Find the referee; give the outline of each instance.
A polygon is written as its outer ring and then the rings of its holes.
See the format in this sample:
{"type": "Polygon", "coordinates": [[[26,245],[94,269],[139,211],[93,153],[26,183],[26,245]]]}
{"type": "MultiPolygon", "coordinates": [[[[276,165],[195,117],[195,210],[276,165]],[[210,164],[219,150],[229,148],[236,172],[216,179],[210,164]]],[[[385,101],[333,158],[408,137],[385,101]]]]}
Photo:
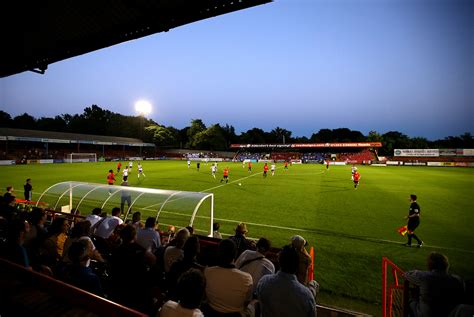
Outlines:
{"type": "Polygon", "coordinates": [[[423,245],[423,241],[418,238],[414,233],[415,229],[419,226],[420,222],[420,207],[416,201],[417,201],[417,196],[411,193],[410,198],[411,204],[409,210],[409,215],[405,218],[408,220],[407,227],[408,232],[407,234],[408,238],[408,242],[404,245],[411,247],[411,243],[413,237],[418,243],[417,248],[421,247],[423,245]]]}

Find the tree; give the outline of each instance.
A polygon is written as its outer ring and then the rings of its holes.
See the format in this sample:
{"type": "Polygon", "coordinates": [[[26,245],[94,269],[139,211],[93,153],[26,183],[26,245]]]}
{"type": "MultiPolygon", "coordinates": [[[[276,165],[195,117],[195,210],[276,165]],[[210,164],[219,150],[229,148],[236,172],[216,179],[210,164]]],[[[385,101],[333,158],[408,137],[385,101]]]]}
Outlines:
{"type": "Polygon", "coordinates": [[[151,125],[147,127],[144,129],[148,132],[152,133],[153,137],[153,142],[158,146],[169,146],[176,145],[177,143],[177,139],[175,131],[177,129],[175,129],[171,127],[168,128],[161,125],[151,125]]]}
{"type": "Polygon", "coordinates": [[[204,130],[198,133],[194,136],[192,146],[197,149],[218,150],[225,150],[227,147],[226,139],[225,139],[222,127],[221,128],[219,124],[215,124],[204,130]]]}
{"type": "Polygon", "coordinates": [[[332,130],[328,129],[320,129],[318,133],[315,134],[313,133],[310,139],[311,142],[319,143],[324,142],[332,142],[333,139],[332,130]]]}
{"type": "Polygon", "coordinates": [[[409,148],[410,142],[410,141],[409,137],[402,133],[397,131],[390,131],[382,135],[383,142],[382,147],[379,154],[384,155],[393,155],[393,150],[396,149],[405,149],[409,148]]]}
{"type": "Polygon", "coordinates": [[[370,131],[367,137],[367,141],[370,142],[382,142],[382,136],[377,132],[373,130],[371,131],[370,131]]]}
{"type": "Polygon", "coordinates": [[[196,142],[195,138],[197,134],[201,133],[201,132],[205,131],[206,127],[202,120],[200,119],[192,119],[191,121],[191,125],[188,130],[187,133],[189,140],[189,145],[190,145],[194,147],[194,145],[192,145],[200,142],[196,142]]]}
{"type": "Polygon", "coordinates": [[[63,117],[61,116],[57,116],[53,118],[45,117],[41,117],[41,118],[37,120],[37,126],[38,130],[53,131],[59,132],[63,132],[67,131],[67,124],[63,117]]]}
{"type": "Polygon", "coordinates": [[[242,143],[261,144],[265,143],[266,136],[264,131],[262,129],[256,128],[252,128],[254,129],[249,130],[246,132],[241,134],[240,138],[242,143]]]}
{"type": "Polygon", "coordinates": [[[223,127],[222,128],[221,126],[223,135],[226,141],[226,149],[228,149],[232,143],[237,143],[238,139],[238,138],[235,132],[235,128],[232,126],[227,124],[223,127]]]}
{"type": "Polygon", "coordinates": [[[274,129],[269,133],[270,139],[269,141],[272,143],[283,143],[281,144],[287,143],[291,143],[292,140],[291,136],[292,132],[288,130],[278,127],[274,129]]]}
{"type": "Polygon", "coordinates": [[[36,119],[25,112],[24,114],[17,116],[13,119],[13,125],[15,128],[26,129],[36,129],[36,119]]]}
{"type": "Polygon", "coordinates": [[[0,127],[11,127],[13,123],[11,116],[7,113],[1,110],[0,111],[0,127]]]}

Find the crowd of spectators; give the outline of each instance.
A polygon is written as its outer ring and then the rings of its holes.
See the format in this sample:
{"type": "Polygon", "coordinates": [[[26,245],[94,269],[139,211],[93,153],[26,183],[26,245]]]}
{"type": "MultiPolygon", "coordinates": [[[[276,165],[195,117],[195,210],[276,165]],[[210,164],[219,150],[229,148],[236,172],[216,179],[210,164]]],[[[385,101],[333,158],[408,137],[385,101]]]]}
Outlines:
{"type": "MultiPolygon", "coordinates": [[[[217,239],[216,265],[206,266],[200,263],[200,240],[193,232],[192,227],[182,228],[166,243],[156,228],[157,224],[154,218],[148,218],[143,226],[139,217],[131,221],[123,222],[119,207],[114,207],[110,216],[99,208],[92,209],[91,214],[72,222],[61,215],[47,221],[47,212],[39,207],[28,212],[15,207],[15,197],[7,192],[0,207],[0,256],[31,270],[41,272],[92,293],[153,316],[182,316],[185,312],[193,316],[255,316],[255,312],[271,311],[270,303],[261,302],[257,286],[264,275],[275,275],[275,266],[266,256],[272,244],[267,238],[261,238],[257,243],[246,237],[248,230],[245,224],[241,223],[236,226],[234,235],[227,239],[217,239]]],[[[286,273],[311,294],[307,286],[299,282],[297,277],[301,251],[289,244],[294,253],[295,271],[291,269],[286,273]]],[[[315,316],[315,300],[312,294],[312,300],[305,302],[310,305],[307,316],[315,316]]],[[[265,286],[265,291],[278,292],[265,286]]],[[[214,231],[220,230],[217,223],[214,231]]],[[[299,305],[297,300],[291,304],[299,305]]]]}
{"type": "MultiPolygon", "coordinates": [[[[89,215],[72,224],[66,217],[55,217],[48,225],[46,210],[35,208],[29,212],[16,208],[15,196],[8,192],[1,196],[0,213],[0,256],[29,269],[46,274],[94,294],[114,301],[152,316],[237,316],[242,317],[265,316],[316,316],[316,305],[320,284],[308,278],[312,260],[306,249],[307,241],[297,234],[289,239],[289,243],[280,250],[277,263],[268,258],[272,243],[263,236],[257,243],[246,236],[248,229],[245,223],[239,223],[235,228],[235,234],[225,239],[215,239],[218,244],[215,265],[207,266],[201,262],[199,237],[193,233],[192,227],[181,228],[171,239],[165,240],[157,227],[156,218],[149,217],[143,225],[139,212],[132,221],[123,221],[119,207],[112,208],[111,216],[99,208],[93,209],[89,215]]],[[[441,311],[438,306],[442,305],[444,315],[455,308],[462,313],[473,309],[470,305],[458,307],[464,300],[464,282],[459,278],[448,274],[449,263],[445,255],[431,254],[428,260],[428,272],[406,272],[405,278],[420,287],[420,297],[414,298],[411,306],[415,316],[425,316],[426,312],[441,311]]],[[[219,234],[219,224],[214,225],[214,235],[219,234]]]]}

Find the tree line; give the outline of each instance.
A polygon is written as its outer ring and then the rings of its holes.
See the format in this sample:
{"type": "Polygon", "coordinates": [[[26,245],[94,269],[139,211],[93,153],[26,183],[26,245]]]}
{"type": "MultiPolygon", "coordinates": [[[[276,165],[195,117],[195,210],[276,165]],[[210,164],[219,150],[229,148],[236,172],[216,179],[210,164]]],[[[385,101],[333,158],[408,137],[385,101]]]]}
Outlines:
{"type": "Polygon", "coordinates": [[[371,130],[367,136],[358,131],[346,128],[328,129],[323,128],[312,134],[310,138],[305,136],[299,137],[292,136],[292,132],[281,127],[277,127],[268,132],[258,128],[253,128],[237,135],[233,126],[228,124],[222,125],[218,123],[206,126],[201,119],[192,119],[189,126],[182,129],[161,125],[150,119],[139,116],[127,116],[104,109],[96,105],[85,108],[82,114],[68,114],[58,115],[53,118],[47,117],[36,118],[26,113],[13,118],[7,113],[0,110],[0,127],[8,127],[25,129],[51,131],[138,138],[146,142],[154,143],[159,147],[199,149],[204,150],[229,150],[230,144],[237,143],[247,144],[268,143],[278,144],[287,143],[315,143],[338,142],[382,142],[383,146],[379,151],[379,155],[393,155],[393,149],[414,148],[420,149],[435,148],[474,148],[474,141],[472,135],[467,132],[459,136],[449,136],[439,140],[431,141],[422,137],[410,137],[398,131],[392,131],[382,134],[371,130]]]}

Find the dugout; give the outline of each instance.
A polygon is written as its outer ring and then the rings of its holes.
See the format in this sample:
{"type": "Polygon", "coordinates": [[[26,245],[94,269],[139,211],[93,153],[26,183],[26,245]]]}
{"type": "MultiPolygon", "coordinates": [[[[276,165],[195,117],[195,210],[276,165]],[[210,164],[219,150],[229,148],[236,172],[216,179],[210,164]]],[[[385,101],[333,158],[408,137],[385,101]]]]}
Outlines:
{"type": "Polygon", "coordinates": [[[78,213],[82,215],[89,215],[94,208],[102,208],[109,216],[113,207],[121,207],[123,211],[122,216],[124,221],[131,219],[133,213],[139,211],[144,222],[148,217],[155,217],[158,223],[165,226],[170,225],[180,227],[192,226],[197,233],[205,235],[211,235],[213,230],[214,212],[214,194],[208,193],[157,189],[79,182],[68,181],[57,183],[44,190],[37,200],[36,205],[48,209],[65,213],[78,213]]]}

